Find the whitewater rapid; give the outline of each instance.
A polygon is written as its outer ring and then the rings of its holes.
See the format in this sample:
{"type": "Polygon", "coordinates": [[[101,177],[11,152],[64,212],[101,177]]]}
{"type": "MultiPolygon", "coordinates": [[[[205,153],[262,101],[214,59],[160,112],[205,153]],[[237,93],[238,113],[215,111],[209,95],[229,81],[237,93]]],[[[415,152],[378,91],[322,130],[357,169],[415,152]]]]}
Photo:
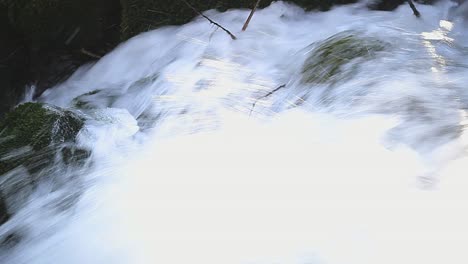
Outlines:
{"type": "Polygon", "coordinates": [[[329,12],[305,12],[295,6],[276,1],[269,7],[256,12],[247,31],[240,32],[249,10],[207,11],[206,15],[232,31],[239,39],[234,40],[202,18],[182,26],[167,27],[141,34],[122,44],[95,64],[85,65],[65,82],[46,91],[38,101],[65,107],[75,107],[77,96],[93,107],[81,111],[89,118],[79,136],[79,144],[92,149],[92,169],[84,174],[84,191],[77,205],[64,212],[43,209],[55,195],[35,195],[26,207],[0,228],[0,234],[14,229],[23,231],[23,240],[14,248],[5,249],[0,255],[1,263],[139,264],[162,263],[282,263],[321,264],[468,263],[468,203],[468,188],[465,126],[468,103],[468,38],[464,21],[448,18],[449,2],[434,6],[418,6],[423,18],[416,19],[406,5],[393,12],[368,11],[359,4],[335,8],[329,12]],[[353,78],[334,87],[305,87],[297,81],[310,44],[346,30],[355,30],[390,43],[393,48],[363,65],[353,78]],[[258,101],[263,95],[284,84],[284,88],[258,101]]]}

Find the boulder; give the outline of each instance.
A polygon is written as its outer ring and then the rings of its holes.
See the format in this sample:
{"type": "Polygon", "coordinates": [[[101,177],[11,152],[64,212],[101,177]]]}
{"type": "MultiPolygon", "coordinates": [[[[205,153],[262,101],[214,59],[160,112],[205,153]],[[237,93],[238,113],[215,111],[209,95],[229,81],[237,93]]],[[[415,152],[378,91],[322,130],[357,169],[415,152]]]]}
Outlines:
{"type": "Polygon", "coordinates": [[[29,170],[38,169],[51,161],[44,160],[41,156],[41,162],[37,162],[36,154],[44,152],[50,152],[51,148],[55,148],[60,146],[65,143],[69,143],[74,142],[75,138],[82,127],[84,123],[83,119],[74,113],[51,105],[36,103],[26,103],[20,105],[11,112],[7,114],[6,118],[0,123],[0,162],[0,175],[5,173],[21,164],[26,165],[29,170]]]}

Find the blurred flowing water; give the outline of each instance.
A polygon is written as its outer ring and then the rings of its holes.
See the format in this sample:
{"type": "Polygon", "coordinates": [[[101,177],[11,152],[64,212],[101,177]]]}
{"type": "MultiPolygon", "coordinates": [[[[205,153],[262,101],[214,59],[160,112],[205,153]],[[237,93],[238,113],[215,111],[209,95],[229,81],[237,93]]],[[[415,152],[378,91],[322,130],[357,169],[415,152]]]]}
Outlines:
{"type": "MultiPolygon", "coordinates": [[[[70,184],[51,192],[36,191],[22,210],[0,228],[0,236],[15,230],[22,235],[17,245],[0,249],[1,263],[266,263],[350,264],[377,263],[468,263],[468,227],[466,133],[468,98],[468,34],[465,21],[449,16],[450,3],[443,2],[435,6],[419,6],[423,18],[416,19],[406,5],[393,12],[368,11],[359,4],[336,8],[326,13],[305,12],[295,6],[279,2],[255,13],[247,32],[240,31],[249,10],[233,10],[223,13],[208,10],[207,15],[238,35],[235,41],[200,17],[180,27],[167,27],[142,34],[128,41],[94,64],[84,66],[65,82],[46,91],[38,101],[77,110],[87,117],[86,125],[79,135],[79,144],[92,149],[90,169],[82,172],[80,200],[66,210],[53,210],[48,207],[57,199],[57,192],[72,193],[70,184]],[[349,71],[350,77],[332,84],[305,84],[301,82],[301,69],[312,44],[348,30],[383,41],[390,47],[368,61],[357,61],[359,67],[349,71]]],[[[66,176],[68,170],[57,168],[49,173],[66,176]]]]}

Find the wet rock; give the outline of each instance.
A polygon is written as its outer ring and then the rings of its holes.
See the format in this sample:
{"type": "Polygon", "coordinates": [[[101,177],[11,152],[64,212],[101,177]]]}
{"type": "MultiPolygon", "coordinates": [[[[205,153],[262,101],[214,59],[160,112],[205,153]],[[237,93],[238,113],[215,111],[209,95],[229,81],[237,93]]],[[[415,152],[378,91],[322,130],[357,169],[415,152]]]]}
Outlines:
{"type": "Polygon", "coordinates": [[[84,162],[90,157],[90,152],[87,150],[75,147],[76,146],[66,146],[61,149],[61,151],[62,159],[65,165],[72,166],[80,166],[78,167],[84,166],[84,162]]]}
{"type": "Polygon", "coordinates": [[[7,248],[5,249],[10,249],[14,247],[19,244],[22,238],[21,234],[17,233],[11,233],[7,235],[1,240],[0,241],[0,247],[7,248]]]}
{"type": "Polygon", "coordinates": [[[0,224],[8,219],[9,215],[15,213],[26,201],[38,183],[51,175],[50,171],[56,168],[62,168],[83,166],[83,161],[89,157],[89,151],[77,147],[74,143],[78,133],[84,125],[83,119],[75,113],[58,107],[37,103],[26,103],[20,105],[7,115],[0,125],[0,224]]]}
{"type": "Polygon", "coordinates": [[[354,64],[350,66],[349,64],[358,60],[364,61],[371,59],[376,56],[376,53],[385,49],[386,45],[385,43],[377,39],[369,37],[363,37],[358,32],[346,31],[335,35],[321,42],[312,45],[309,56],[306,60],[302,68],[302,82],[308,84],[316,84],[331,83],[339,81],[351,75],[357,69],[358,65],[354,64]]]}
{"type": "Polygon", "coordinates": [[[7,208],[6,203],[4,199],[2,194],[0,192],[0,225],[6,222],[9,218],[10,217],[7,208]]]}
{"type": "Polygon", "coordinates": [[[104,107],[109,107],[111,104],[111,100],[113,99],[109,99],[109,96],[102,98],[101,94],[108,92],[105,90],[95,89],[97,90],[94,90],[76,97],[72,100],[72,103],[75,108],[82,110],[86,110],[98,108],[102,105],[104,107]]]}
{"type": "Polygon", "coordinates": [[[7,115],[5,119],[0,124],[0,176],[13,169],[21,165],[25,166],[30,172],[35,172],[40,170],[54,161],[54,157],[57,148],[63,147],[62,144],[74,142],[76,136],[84,124],[83,119],[78,116],[74,113],[60,108],[38,103],[26,103],[19,106],[7,115]]]}

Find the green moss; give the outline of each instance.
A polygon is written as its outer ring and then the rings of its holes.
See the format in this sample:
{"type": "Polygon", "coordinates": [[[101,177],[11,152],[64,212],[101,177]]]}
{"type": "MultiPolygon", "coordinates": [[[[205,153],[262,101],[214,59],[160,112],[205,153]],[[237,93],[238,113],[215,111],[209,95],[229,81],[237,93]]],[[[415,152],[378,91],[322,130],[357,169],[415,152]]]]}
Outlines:
{"type": "Polygon", "coordinates": [[[302,69],[302,82],[319,84],[341,80],[356,70],[356,64],[345,72],[343,68],[348,65],[351,61],[358,59],[367,60],[375,57],[376,53],[385,49],[386,44],[377,39],[366,37],[358,37],[358,32],[347,31],[335,35],[322,42],[317,43],[310,52],[311,55],[306,59],[302,69]]]}
{"type": "MultiPolygon", "coordinates": [[[[87,165],[86,161],[90,154],[88,150],[77,147],[75,143],[76,136],[84,125],[84,120],[76,114],[68,110],[46,104],[34,103],[26,103],[20,105],[7,115],[4,120],[0,122],[0,179],[3,183],[0,187],[0,225],[16,212],[15,205],[9,204],[11,199],[22,204],[27,197],[23,197],[31,192],[44,177],[50,177],[52,170],[64,168],[81,168],[87,165]],[[20,170],[14,171],[19,166],[23,167],[28,173],[20,170]],[[21,197],[16,197],[19,192],[21,197]]],[[[0,245],[16,241],[7,238],[8,241],[0,241],[0,245]]]]}
{"type": "Polygon", "coordinates": [[[13,139],[7,141],[2,145],[2,149],[23,146],[28,145],[32,146],[34,150],[39,150],[53,143],[64,143],[62,142],[73,140],[76,135],[83,125],[83,120],[70,111],[65,110],[55,107],[38,103],[26,103],[19,106],[7,115],[5,119],[0,126],[1,136],[13,137],[13,139]]]}
{"type": "Polygon", "coordinates": [[[62,143],[73,142],[76,136],[84,123],[82,119],[70,111],[48,105],[36,103],[26,103],[19,106],[7,115],[5,119],[0,124],[0,164],[0,175],[22,164],[27,165],[28,169],[37,169],[53,162],[47,158],[53,157],[55,153],[54,148],[62,143]]]}

